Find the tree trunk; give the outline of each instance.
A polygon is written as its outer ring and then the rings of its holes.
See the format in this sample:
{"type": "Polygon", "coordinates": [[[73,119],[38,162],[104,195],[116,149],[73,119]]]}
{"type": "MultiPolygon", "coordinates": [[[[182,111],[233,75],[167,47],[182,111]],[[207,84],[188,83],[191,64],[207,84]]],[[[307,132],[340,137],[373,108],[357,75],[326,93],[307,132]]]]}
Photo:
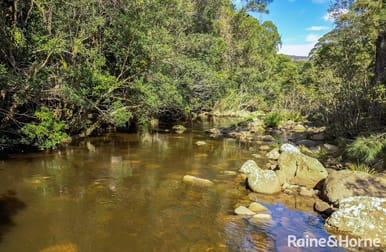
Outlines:
{"type": "Polygon", "coordinates": [[[379,34],[376,43],[376,64],[375,68],[376,74],[376,81],[378,81],[385,84],[386,86],[386,30],[385,30],[379,34]]]}

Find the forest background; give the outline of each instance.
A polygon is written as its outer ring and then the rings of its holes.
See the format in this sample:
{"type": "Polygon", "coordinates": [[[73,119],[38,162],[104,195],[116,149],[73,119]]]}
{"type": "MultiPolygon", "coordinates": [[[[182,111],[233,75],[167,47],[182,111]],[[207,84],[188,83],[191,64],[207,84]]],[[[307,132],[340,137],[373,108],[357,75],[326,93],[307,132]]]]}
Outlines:
{"type": "Polygon", "coordinates": [[[46,149],[55,148],[71,136],[87,136],[99,129],[109,126],[126,128],[134,126],[138,129],[146,129],[152,120],[169,121],[182,121],[202,112],[259,111],[287,119],[303,118],[327,127],[331,135],[353,138],[362,134],[368,143],[383,143],[377,149],[385,147],[386,103],[386,5],[383,0],[334,1],[330,8],[335,20],[335,29],[321,37],[307,60],[297,61],[288,56],[276,53],[281,44],[280,36],[275,24],[269,21],[262,22],[248,14],[252,11],[265,13],[269,7],[270,0],[242,1],[243,8],[237,10],[231,0],[114,0],[110,1],[92,0],[3,0],[0,4],[0,149],[9,150],[21,144],[46,149]]]}

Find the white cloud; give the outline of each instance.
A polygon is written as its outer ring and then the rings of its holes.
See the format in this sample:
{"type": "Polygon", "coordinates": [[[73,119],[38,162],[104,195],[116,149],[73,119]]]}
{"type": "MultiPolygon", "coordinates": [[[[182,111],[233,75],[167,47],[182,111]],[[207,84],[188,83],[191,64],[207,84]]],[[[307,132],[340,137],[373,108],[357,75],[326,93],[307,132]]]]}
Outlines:
{"type": "Polygon", "coordinates": [[[326,26],[310,26],[312,27],[308,27],[306,30],[312,31],[316,31],[327,30],[330,28],[326,26]]]}
{"type": "Polygon", "coordinates": [[[308,56],[310,51],[312,50],[315,44],[316,43],[309,43],[307,44],[295,44],[283,45],[281,49],[280,49],[278,53],[289,55],[304,56],[308,56]]]}
{"type": "Polygon", "coordinates": [[[317,34],[308,34],[306,37],[306,41],[311,43],[313,42],[317,42],[318,40],[321,36],[317,34]]]}
{"type": "Polygon", "coordinates": [[[325,21],[334,22],[336,17],[341,16],[339,15],[345,14],[349,12],[349,10],[345,8],[343,8],[341,9],[336,10],[329,12],[327,12],[323,17],[323,18],[325,21]]]}

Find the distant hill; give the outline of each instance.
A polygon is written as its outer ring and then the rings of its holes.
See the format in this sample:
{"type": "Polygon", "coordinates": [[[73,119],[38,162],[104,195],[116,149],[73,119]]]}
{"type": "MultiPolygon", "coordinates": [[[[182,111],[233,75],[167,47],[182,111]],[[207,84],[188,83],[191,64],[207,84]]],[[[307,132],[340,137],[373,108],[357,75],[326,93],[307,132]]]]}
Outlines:
{"type": "Polygon", "coordinates": [[[306,61],[310,59],[309,58],[308,56],[301,56],[291,55],[287,55],[290,56],[293,60],[297,61],[304,60],[306,61]]]}

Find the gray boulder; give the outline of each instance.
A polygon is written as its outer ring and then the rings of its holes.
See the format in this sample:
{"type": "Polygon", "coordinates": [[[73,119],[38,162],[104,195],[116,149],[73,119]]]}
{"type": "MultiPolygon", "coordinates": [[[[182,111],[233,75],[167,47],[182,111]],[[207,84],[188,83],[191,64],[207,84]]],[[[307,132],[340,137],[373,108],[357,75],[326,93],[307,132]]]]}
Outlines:
{"type": "Polygon", "coordinates": [[[273,149],[269,152],[266,155],[267,158],[270,159],[274,160],[278,160],[280,156],[279,148],[275,148],[273,149]]]}
{"type": "Polygon", "coordinates": [[[318,133],[317,133],[311,136],[310,139],[313,140],[317,141],[321,141],[325,140],[325,134],[322,132],[318,133]]]}
{"type": "Polygon", "coordinates": [[[385,237],[386,231],[386,198],[359,196],[344,199],[339,202],[339,209],[332,214],[326,221],[325,227],[334,232],[339,232],[351,235],[355,237],[359,237],[373,240],[378,239],[384,246],[386,243],[385,237]]]}
{"type": "Polygon", "coordinates": [[[362,196],[379,197],[386,198],[386,179],[381,177],[374,176],[364,172],[355,171],[347,170],[342,170],[340,171],[331,171],[323,185],[322,192],[322,198],[327,201],[336,205],[338,201],[348,197],[357,196],[362,196]]]}
{"type": "Polygon", "coordinates": [[[309,188],[314,188],[319,182],[327,177],[328,173],[322,164],[316,159],[305,155],[300,153],[288,152],[283,152],[280,156],[278,163],[279,168],[276,172],[281,184],[287,183],[292,184],[301,185],[305,186],[309,188]]]}
{"type": "Polygon", "coordinates": [[[311,147],[315,147],[319,144],[318,143],[312,140],[304,139],[302,140],[300,140],[295,143],[299,146],[302,145],[309,148],[311,147]]]}
{"type": "Polygon", "coordinates": [[[301,153],[299,148],[291,144],[286,143],[286,144],[281,145],[280,150],[281,153],[286,152],[297,153],[301,153]]]}
{"type": "Polygon", "coordinates": [[[322,146],[330,153],[335,153],[339,151],[339,148],[335,145],[330,144],[326,143],[322,146]]]}
{"type": "Polygon", "coordinates": [[[279,179],[274,171],[270,170],[266,170],[258,169],[248,175],[248,184],[249,186],[254,192],[268,194],[272,194],[277,193],[281,191],[281,187],[279,179]]]}
{"type": "Polygon", "coordinates": [[[245,162],[242,166],[239,171],[242,173],[247,174],[249,174],[256,171],[256,170],[260,170],[261,168],[257,165],[255,161],[251,160],[249,160],[245,162]]]}

